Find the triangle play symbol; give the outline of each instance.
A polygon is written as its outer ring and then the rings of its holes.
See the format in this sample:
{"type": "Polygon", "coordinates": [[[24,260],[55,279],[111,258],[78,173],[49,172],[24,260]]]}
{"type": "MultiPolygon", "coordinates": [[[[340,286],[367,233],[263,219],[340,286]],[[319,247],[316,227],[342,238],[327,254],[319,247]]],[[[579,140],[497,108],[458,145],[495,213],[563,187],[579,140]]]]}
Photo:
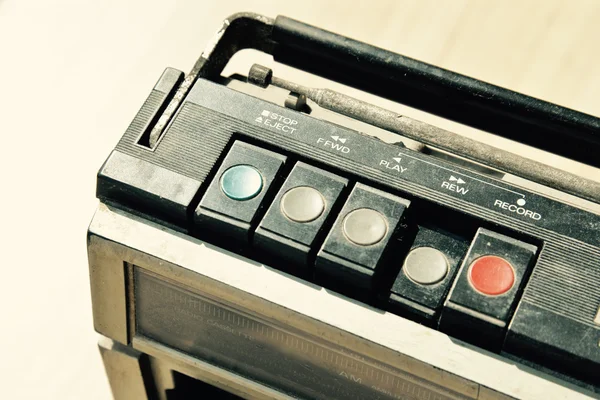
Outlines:
{"type": "Polygon", "coordinates": [[[345,138],[340,138],[339,141],[343,143],[345,143],[347,139],[345,138]]]}
{"type": "Polygon", "coordinates": [[[340,136],[332,136],[330,137],[336,141],[338,141],[339,137],[340,136]]]}
{"type": "Polygon", "coordinates": [[[399,163],[401,162],[401,158],[397,157],[392,159],[399,163]]]}

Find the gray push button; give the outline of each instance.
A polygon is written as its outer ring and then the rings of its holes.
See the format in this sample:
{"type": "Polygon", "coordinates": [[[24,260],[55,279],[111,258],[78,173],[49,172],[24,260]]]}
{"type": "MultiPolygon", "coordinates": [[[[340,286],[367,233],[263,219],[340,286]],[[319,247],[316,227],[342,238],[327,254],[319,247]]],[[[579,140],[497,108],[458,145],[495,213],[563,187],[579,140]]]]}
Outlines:
{"type": "Polygon", "coordinates": [[[275,254],[287,262],[277,262],[273,265],[286,271],[300,275],[309,274],[312,270],[308,264],[310,256],[317,250],[313,244],[323,236],[323,227],[332,209],[335,205],[342,191],[346,188],[348,181],[338,176],[299,161],[294,167],[256,230],[253,240],[253,245],[269,254],[275,254]]]}
{"type": "Polygon", "coordinates": [[[399,315],[409,318],[426,325],[436,327],[448,290],[453,282],[459,266],[468,249],[469,241],[438,229],[433,230],[422,226],[418,226],[414,241],[406,257],[402,259],[403,254],[394,252],[392,258],[397,261],[396,267],[401,268],[395,279],[390,291],[388,301],[389,310],[399,315]]]}
{"type": "Polygon", "coordinates": [[[412,280],[417,283],[424,285],[431,285],[442,281],[448,272],[448,263],[444,254],[440,251],[431,247],[421,247],[412,250],[406,258],[403,267],[404,273],[412,280]]]}
{"type": "Polygon", "coordinates": [[[303,223],[312,221],[318,218],[323,212],[325,208],[325,202],[320,192],[312,187],[304,186],[300,186],[292,189],[285,193],[281,201],[281,211],[292,221],[303,223]]]}
{"type": "Polygon", "coordinates": [[[335,222],[317,256],[315,276],[318,282],[330,288],[358,297],[372,290],[378,274],[385,270],[385,250],[403,215],[410,202],[404,199],[359,183],[353,189],[335,222]]]}
{"type": "Polygon", "coordinates": [[[363,208],[352,211],[348,214],[344,220],[343,227],[343,231],[345,235],[349,240],[358,245],[367,246],[375,244],[379,242],[385,237],[388,228],[386,220],[380,212],[367,208],[363,208]]]}
{"type": "Polygon", "coordinates": [[[231,237],[244,241],[248,241],[251,226],[255,223],[256,217],[265,196],[284,163],[287,157],[240,141],[235,141],[224,159],[213,180],[210,184],[195,211],[194,221],[195,229],[202,230],[209,229],[223,236],[231,237]]]}

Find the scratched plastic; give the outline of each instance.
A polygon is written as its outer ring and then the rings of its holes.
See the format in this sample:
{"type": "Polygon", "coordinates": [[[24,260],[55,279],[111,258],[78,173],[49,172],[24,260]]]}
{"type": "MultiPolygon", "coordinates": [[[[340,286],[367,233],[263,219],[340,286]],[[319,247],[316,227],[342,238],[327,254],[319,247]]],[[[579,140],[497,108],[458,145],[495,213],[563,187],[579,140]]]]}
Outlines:
{"type": "Polygon", "coordinates": [[[250,315],[245,312],[216,302],[153,276],[136,267],[135,290],[136,335],[144,336],[218,366],[293,396],[303,398],[328,399],[384,399],[429,400],[463,399],[466,398],[436,385],[353,352],[273,323],[250,315]]]}

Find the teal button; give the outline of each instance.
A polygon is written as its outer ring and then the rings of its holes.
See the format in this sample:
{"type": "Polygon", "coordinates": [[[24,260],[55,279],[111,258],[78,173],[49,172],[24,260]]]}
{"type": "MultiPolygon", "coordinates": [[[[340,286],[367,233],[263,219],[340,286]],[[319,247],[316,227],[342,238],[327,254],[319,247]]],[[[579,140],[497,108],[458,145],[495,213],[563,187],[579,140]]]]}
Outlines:
{"type": "Polygon", "coordinates": [[[223,174],[220,181],[222,190],[230,199],[241,201],[248,200],[259,194],[263,186],[263,180],[261,174],[254,167],[247,165],[236,165],[226,170],[223,174]]]}

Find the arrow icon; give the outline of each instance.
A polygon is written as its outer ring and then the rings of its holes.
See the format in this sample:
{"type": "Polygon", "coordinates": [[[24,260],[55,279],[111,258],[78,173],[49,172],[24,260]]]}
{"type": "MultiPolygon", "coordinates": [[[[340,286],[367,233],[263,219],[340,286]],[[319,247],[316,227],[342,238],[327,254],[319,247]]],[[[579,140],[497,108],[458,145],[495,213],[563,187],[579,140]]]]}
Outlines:
{"type": "Polygon", "coordinates": [[[345,143],[347,139],[348,138],[341,138],[337,135],[333,136],[330,137],[336,141],[338,141],[338,140],[343,143],[345,143]]]}
{"type": "Polygon", "coordinates": [[[458,185],[459,184],[462,184],[467,183],[465,181],[460,178],[458,178],[454,176],[450,175],[452,176],[448,179],[451,181],[456,181],[458,185]]]}
{"type": "Polygon", "coordinates": [[[402,162],[401,161],[401,158],[400,157],[396,157],[392,159],[398,163],[402,162]]]}
{"type": "Polygon", "coordinates": [[[260,116],[256,118],[255,121],[261,123],[263,122],[263,120],[260,116]]]}

